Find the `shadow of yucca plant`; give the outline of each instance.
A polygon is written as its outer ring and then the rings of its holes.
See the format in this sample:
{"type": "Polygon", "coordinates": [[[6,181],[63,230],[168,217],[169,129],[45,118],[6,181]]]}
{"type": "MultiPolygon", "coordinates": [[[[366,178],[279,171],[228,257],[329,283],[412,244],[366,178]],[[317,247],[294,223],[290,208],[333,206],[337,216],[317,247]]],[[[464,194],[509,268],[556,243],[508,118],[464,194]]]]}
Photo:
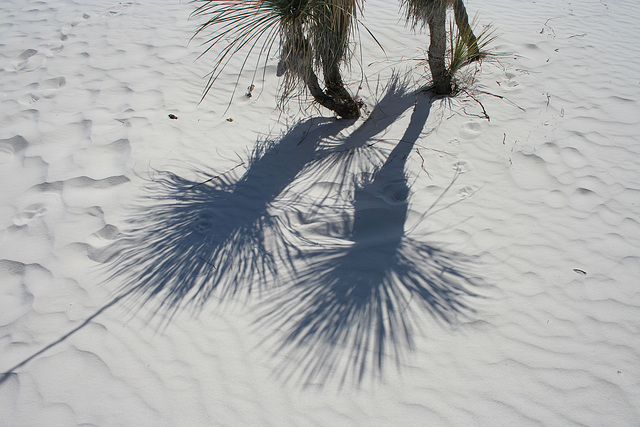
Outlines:
{"type": "Polygon", "coordinates": [[[333,111],[340,117],[350,119],[358,118],[360,105],[347,90],[342,79],[340,68],[350,56],[349,43],[354,31],[359,0],[193,0],[200,5],[191,16],[207,18],[193,37],[211,31],[203,44],[207,47],[202,56],[215,48],[222,46],[214,60],[214,65],[203,95],[205,97],[235,55],[246,51],[239,75],[243,72],[252,52],[257,51],[257,62],[268,58],[276,48],[279,52],[278,74],[283,77],[281,89],[281,102],[286,102],[301,88],[306,89],[318,103],[333,111]]]}
{"type": "MultiPolygon", "coordinates": [[[[410,360],[406,357],[416,349],[416,337],[427,330],[431,321],[445,327],[458,325],[476,317],[475,302],[483,297],[477,291],[486,285],[477,276],[473,258],[438,245],[429,234],[418,233],[416,223],[409,219],[411,194],[407,164],[415,145],[422,136],[434,99],[431,94],[408,92],[402,81],[392,81],[379,107],[393,106],[391,122],[409,108],[413,109],[407,129],[391,152],[380,157],[375,154],[376,146],[367,146],[367,153],[353,149],[346,153],[332,153],[317,159],[316,165],[303,171],[302,176],[343,176],[337,198],[321,197],[322,203],[307,219],[307,223],[333,224],[331,236],[324,235],[322,244],[298,245],[295,275],[269,295],[257,309],[256,328],[263,330],[266,324],[273,332],[264,338],[263,345],[273,348],[275,364],[273,372],[284,381],[312,387],[361,385],[384,380],[387,370],[404,366],[410,360]],[[355,158],[359,160],[356,169],[350,164],[355,158]],[[345,216],[345,205],[350,207],[351,213],[345,216]]],[[[374,113],[359,128],[362,132],[352,132],[341,145],[354,148],[384,131],[385,121],[374,113]]],[[[460,175],[458,170],[450,183],[424,213],[420,222],[460,201],[459,199],[444,206],[440,205],[460,175]]],[[[317,198],[323,192],[303,191],[306,197],[317,198]]],[[[338,179],[328,180],[337,184],[338,179]]]]}

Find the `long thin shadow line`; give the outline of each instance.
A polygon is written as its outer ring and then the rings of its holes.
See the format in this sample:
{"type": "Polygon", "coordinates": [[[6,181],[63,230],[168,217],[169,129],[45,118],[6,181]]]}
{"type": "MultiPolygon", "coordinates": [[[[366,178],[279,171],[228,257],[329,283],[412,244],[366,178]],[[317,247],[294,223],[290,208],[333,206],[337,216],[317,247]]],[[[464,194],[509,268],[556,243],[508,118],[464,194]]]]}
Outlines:
{"type": "Polygon", "coordinates": [[[0,385],[9,379],[12,375],[16,374],[14,371],[22,367],[37,357],[41,355],[50,349],[61,343],[86,326],[97,317],[109,308],[133,292],[134,289],[115,297],[109,302],[96,311],[96,312],[86,319],[79,325],[61,337],[17,364],[9,369],[8,371],[2,373],[0,377],[0,385]]]}

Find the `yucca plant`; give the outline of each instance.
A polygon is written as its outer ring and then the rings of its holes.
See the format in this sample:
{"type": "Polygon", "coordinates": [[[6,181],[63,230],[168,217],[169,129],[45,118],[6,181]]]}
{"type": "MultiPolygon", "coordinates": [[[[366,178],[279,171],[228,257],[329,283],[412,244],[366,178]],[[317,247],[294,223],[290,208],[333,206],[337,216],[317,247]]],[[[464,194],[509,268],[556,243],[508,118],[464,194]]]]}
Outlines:
{"type": "Polygon", "coordinates": [[[462,65],[480,58],[483,54],[483,49],[490,40],[489,34],[484,33],[480,44],[470,24],[463,0],[400,0],[407,19],[414,28],[428,26],[430,34],[430,43],[428,53],[428,61],[433,81],[433,91],[437,94],[451,94],[455,88],[454,74],[462,65]],[[457,31],[453,37],[454,32],[450,30],[451,55],[448,67],[446,63],[447,42],[446,27],[446,13],[448,8],[452,8],[457,31]]]}
{"type": "Polygon", "coordinates": [[[496,37],[491,26],[485,27],[476,37],[473,33],[472,28],[475,27],[475,23],[468,27],[461,29],[450,22],[449,35],[450,51],[448,68],[453,76],[464,66],[474,61],[489,55],[487,47],[496,37]],[[470,37],[473,37],[473,42],[469,43],[470,37]]]}
{"type": "Polygon", "coordinates": [[[207,47],[203,55],[215,48],[221,47],[215,59],[203,97],[207,94],[233,57],[241,52],[245,55],[239,74],[243,71],[252,52],[257,50],[258,63],[262,58],[269,58],[271,52],[277,48],[279,52],[278,74],[282,76],[281,99],[283,103],[294,95],[300,87],[306,88],[316,102],[333,111],[340,117],[349,119],[358,118],[360,105],[350,94],[343,83],[340,67],[345,64],[349,56],[349,42],[355,30],[355,23],[359,0],[193,0],[201,4],[191,15],[208,19],[197,30],[196,35],[208,32],[209,36],[203,44],[207,47]],[[317,77],[321,73],[323,80],[317,77]]]}

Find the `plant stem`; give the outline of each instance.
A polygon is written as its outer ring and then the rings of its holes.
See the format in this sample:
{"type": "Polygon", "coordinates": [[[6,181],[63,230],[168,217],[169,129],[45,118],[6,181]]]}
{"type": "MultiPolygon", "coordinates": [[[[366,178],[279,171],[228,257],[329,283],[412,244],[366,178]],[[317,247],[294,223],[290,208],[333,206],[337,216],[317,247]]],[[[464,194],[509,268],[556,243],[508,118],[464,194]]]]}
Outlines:
{"type": "Polygon", "coordinates": [[[429,16],[428,24],[430,32],[430,42],[428,54],[428,61],[434,84],[433,90],[435,94],[441,95],[444,94],[450,94],[452,90],[452,78],[446,67],[445,61],[446,47],[446,8],[444,4],[436,3],[433,7],[433,11],[429,16]]]}
{"type": "Polygon", "coordinates": [[[454,18],[459,32],[463,37],[466,44],[467,44],[471,59],[474,60],[479,57],[479,48],[477,43],[477,39],[469,23],[468,16],[463,0],[453,0],[454,18]]]}

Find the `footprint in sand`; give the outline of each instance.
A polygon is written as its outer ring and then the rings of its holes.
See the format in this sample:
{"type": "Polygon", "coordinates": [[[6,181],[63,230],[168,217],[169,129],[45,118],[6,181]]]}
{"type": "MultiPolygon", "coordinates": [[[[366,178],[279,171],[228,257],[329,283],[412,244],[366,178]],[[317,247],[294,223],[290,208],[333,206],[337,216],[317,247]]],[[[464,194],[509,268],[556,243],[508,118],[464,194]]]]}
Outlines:
{"type": "Polygon", "coordinates": [[[25,276],[31,266],[18,262],[2,259],[0,262],[0,283],[2,283],[3,291],[2,298],[0,298],[0,326],[6,326],[18,319],[32,308],[34,297],[25,285],[25,276]]]}
{"type": "Polygon", "coordinates": [[[469,186],[465,186],[459,190],[458,195],[461,199],[465,199],[473,195],[476,191],[475,187],[469,186]]]}
{"type": "Polygon", "coordinates": [[[59,53],[64,49],[64,45],[61,43],[56,43],[48,48],[47,53],[46,51],[47,56],[52,56],[59,53]]]}
{"type": "Polygon", "coordinates": [[[481,125],[476,122],[468,122],[463,124],[460,131],[461,135],[464,139],[475,139],[480,135],[481,131],[481,125]]]}
{"type": "Polygon", "coordinates": [[[516,87],[519,86],[519,82],[514,78],[518,77],[514,74],[510,72],[506,72],[501,82],[499,82],[499,85],[504,88],[511,89],[516,87]]]}
{"type": "Polygon", "coordinates": [[[38,51],[34,49],[26,49],[18,58],[18,60],[22,61],[26,61],[38,53],[38,51]]]}
{"type": "Polygon", "coordinates": [[[21,105],[26,106],[36,103],[41,97],[39,94],[33,93],[28,93],[28,94],[21,96],[18,100],[18,101],[21,105]]]}
{"type": "Polygon", "coordinates": [[[125,10],[133,5],[133,2],[120,2],[118,7],[110,9],[109,8],[105,14],[105,16],[109,17],[123,14],[125,10]]]}
{"type": "Polygon", "coordinates": [[[66,80],[64,76],[61,76],[45,80],[40,83],[39,87],[43,90],[53,90],[58,89],[66,85],[66,80]]]}
{"type": "Polygon", "coordinates": [[[43,97],[48,98],[53,97],[56,92],[60,89],[66,85],[66,79],[62,76],[53,78],[42,81],[39,85],[40,93],[43,97]]]}
{"type": "Polygon", "coordinates": [[[474,169],[471,163],[467,161],[461,160],[462,161],[455,162],[452,167],[452,168],[456,173],[461,174],[468,172],[474,169]]]}
{"type": "Polygon", "coordinates": [[[29,145],[28,141],[21,136],[17,135],[11,138],[0,140],[0,164],[5,164],[9,162],[13,159],[21,152],[25,150],[29,145]]]}
{"type": "Polygon", "coordinates": [[[89,19],[90,17],[89,15],[85,14],[81,18],[77,18],[71,22],[68,23],[62,26],[59,33],[59,39],[62,41],[66,41],[73,28],[79,24],[83,20],[89,19]]]}
{"type": "Polygon", "coordinates": [[[386,199],[392,204],[403,204],[407,202],[409,194],[409,189],[404,181],[400,182],[387,184],[384,188],[384,192],[387,196],[386,199]]]}
{"type": "Polygon", "coordinates": [[[409,190],[403,179],[398,181],[393,181],[386,184],[379,191],[375,192],[376,196],[381,199],[389,205],[402,205],[407,203],[409,194],[409,190]]]}
{"type": "Polygon", "coordinates": [[[195,222],[194,229],[197,233],[202,234],[206,234],[211,231],[212,225],[212,220],[209,214],[205,213],[201,213],[195,222]]]}
{"type": "Polygon", "coordinates": [[[19,226],[23,226],[29,223],[39,217],[43,216],[47,212],[47,208],[43,205],[39,204],[34,204],[29,206],[15,216],[13,221],[14,225],[19,226]]]}
{"type": "Polygon", "coordinates": [[[34,49],[27,49],[21,53],[18,57],[7,66],[6,66],[4,70],[10,72],[15,72],[24,70],[27,71],[35,69],[39,67],[43,64],[45,59],[43,55],[38,55],[38,50],[34,49]]]}
{"type": "Polygon", "coordinates": [[[59,90],[66,85],[66,80],[64,76],[60,76],[29,85],[29,88],[34,89],[36,91],[25,94],[18,99],[19,103],[26,106],[37,102],[42,98],[52,98],[57,92],[59,90]]]}

